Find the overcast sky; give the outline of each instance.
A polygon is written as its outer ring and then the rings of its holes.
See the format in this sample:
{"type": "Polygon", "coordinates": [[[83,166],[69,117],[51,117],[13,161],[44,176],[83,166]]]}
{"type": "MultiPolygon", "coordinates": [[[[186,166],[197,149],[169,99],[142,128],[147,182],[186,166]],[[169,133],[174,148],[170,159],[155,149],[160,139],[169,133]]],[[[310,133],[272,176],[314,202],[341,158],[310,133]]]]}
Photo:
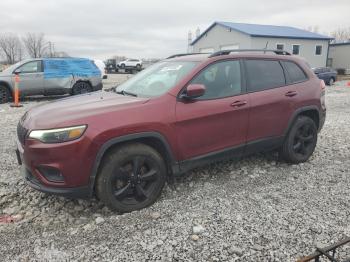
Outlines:
{"type": "Polygon", "coordinates": [[[87,57],[105,59],[114,55],[124,55],[137,58],[164,57],[174,53],[185,52],[187,48],[187,35],[189,30],[195,31],[198,26],[203,32],[213,21],[223,21],[283,25],[305,28],[318,26],[320,33],[328,33],[340,27],[350,27],[350,0],[294,0],[290,1],[278,0],[210,0],[128,0],[122,1],[116,0],[0,0],[0,32],[14,32],[20,35],[30,32],[42,32],[46,34],[46,39],[54,42],[57,51],[64,51],[73,56],[87,57]]]}

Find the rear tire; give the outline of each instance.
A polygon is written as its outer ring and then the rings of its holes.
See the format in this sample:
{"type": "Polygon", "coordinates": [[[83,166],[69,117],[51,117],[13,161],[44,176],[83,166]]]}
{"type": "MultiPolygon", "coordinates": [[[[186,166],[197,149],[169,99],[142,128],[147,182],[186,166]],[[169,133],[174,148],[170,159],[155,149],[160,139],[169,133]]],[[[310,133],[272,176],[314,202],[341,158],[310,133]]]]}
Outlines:
{"type": "Polygon", "coordinates": [[[88,93],[92,91],[92,89],[89,83],[85,82],[79,82],[75,83],[72,89],[72,95],[76,95],[88,93]]]}
{"type": "Polygon", "coordinates": [[[329,86],[332,86],[334,84],[335,80],[333,77],[331,77],[328,83],[329,86]]]}
{"type": "Polygon", "coordinates": [[[121,64],[120,68],[121,67],[123,70],[125,68],[125,64],[121,64]]]}
{"type": "Polygon", "coordinates": [[[159,197],[165,184],[166,179],[167,169],[163,159],[158,152],[151,147],[140,143],[134,143],[125,145],[117,148],[112,151],[105,157],[96,180],[96,193],[98,198],[107,206],[112,210],[118,211],[123,213],[141,209],[153,204],[159,197]]]}
{"type": "Polygon", "coordinates": [[[317,143],[317,128],[315,122],[310,118],[306,116],[299,116],[295,121],[288,133],[280,152],[281,156],[286,162],[294,164],[305,162],[308,160],[313,153],[317,143]]]}
{"type": "Polygon", "coordinates": [[[9,89],[5,86],[0,86],[0,104],[6,103],[10,102],[11,98],[11,94],[9,89]]]}

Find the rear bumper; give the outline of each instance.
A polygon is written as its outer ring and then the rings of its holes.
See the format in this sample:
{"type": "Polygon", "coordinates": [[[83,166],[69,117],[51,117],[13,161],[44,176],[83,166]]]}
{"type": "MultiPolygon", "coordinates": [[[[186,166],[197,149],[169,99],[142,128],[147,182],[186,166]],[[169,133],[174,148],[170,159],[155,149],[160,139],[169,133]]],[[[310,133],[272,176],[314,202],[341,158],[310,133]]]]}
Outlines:
{"type": "Polygon", "coordinates": [[[22,174],[27,184],[33,188],[39,191],[50,194],[58,195],[70,198],[72,198],[87,199],[91,197],[91,188],[88,186],[72,188],[55,188],[46,186],[40,183],[40,181],[34,177],[28,169],[22,166],[21,170],[21,174],[22,174]]]}
{"type": "Polygon", "coordinates": [[[326,109],[325,109],[321,111],[320,110],[319,117],[319,126],[318,131],[320,132],[322,129],[324,125],[326,117],[326,109]]]}

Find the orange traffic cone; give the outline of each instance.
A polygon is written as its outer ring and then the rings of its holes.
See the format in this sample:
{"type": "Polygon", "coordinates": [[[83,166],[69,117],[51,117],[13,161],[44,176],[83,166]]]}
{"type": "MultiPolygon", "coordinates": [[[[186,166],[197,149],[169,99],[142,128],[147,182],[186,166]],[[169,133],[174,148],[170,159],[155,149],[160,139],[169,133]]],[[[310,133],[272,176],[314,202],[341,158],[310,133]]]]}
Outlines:
{"type": "Polygon", "coordinates": [[[20,78],[18,74],[15,74],[15,80],[14,97],[14,103],[13,103],[9,106],[14,107],[21,107],[24,106],[19,103],[19,86],[20,78]]]}

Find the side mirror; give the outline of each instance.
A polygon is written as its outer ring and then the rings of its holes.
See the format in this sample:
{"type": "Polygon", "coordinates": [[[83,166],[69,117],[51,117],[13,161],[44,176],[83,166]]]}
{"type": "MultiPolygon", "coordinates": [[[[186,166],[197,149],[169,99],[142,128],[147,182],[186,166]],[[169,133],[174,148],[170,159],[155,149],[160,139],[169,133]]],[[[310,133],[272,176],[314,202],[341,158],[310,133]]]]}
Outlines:
{"type": "Polygon", "coordinates": [[[20,74],[21,73],[21,69],[19,68],[18,68],[12,73],[16,74],[20,74]]]}
{"type": "Polygon", "coordinates": [[[206,90],[205,86],[201,84],[191,84],[187,86],[183,93],[180,97],[180,98],[185,99],[192,99],[197,98],[205,94],[205,90],[206,90]]]}

